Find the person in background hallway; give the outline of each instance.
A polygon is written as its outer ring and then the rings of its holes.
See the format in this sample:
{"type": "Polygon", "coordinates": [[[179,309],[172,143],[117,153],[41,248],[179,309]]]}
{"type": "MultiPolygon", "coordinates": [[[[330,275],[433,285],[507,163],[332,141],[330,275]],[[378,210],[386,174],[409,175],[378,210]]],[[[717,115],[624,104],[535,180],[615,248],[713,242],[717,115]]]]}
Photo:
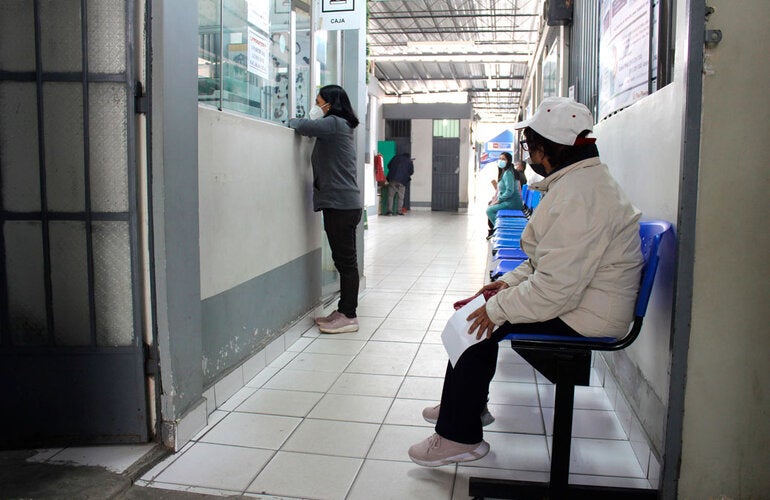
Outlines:
{"type": "Polygon", "coordinates": [[[359,123],[348,96],[342,87],[335,85],[328,85],[321,88],[308,115],[310,119],[291,119],[287,125],[301,135],[317,138],[311,156],[313,175],[313,205],[315,211],[322,211],[324,228],[328,238],[334,264],[340,275],[340,298],[336,310],[327,316],[314,320],[322,333],[344,333],[358,331],[358,322],[356,314],[359,285],[359,274],[356,247],[356,229],[362,217],[361,195],[357,180],[356,149],[354,139],[354,130],[359,123]]]}
{"type": "Polygon", "coordinates": [[[525,171],[526,166],[525,161],[519,160],[515,163],[514,172],[513,171],[514,177],[518,184],[519,192],[522,192],[523,188],[527,183],[527,179],[524,171],[525,171]]]}
{"type": "Polygon", "coordinates": [[[489,229],[487,240],[491,237],[494,231],[494,224],[497,212],[504,209],[520,210],[524,209],[521,197],[521,191],[517,189],[517,185],[514,179],[512,163],[512,157],[510,153],[504,152],[500,154],[498,162],[498,167],[502,172],[497,185],[497,201],[486,209],[489,229]]]}
{"type": "Polygon", "coordinates": [[[414,172],[414,166],[409,152],[404,152],[392,158],[388,164],[388,170],[387,180],[389,185],[388,190],[387,210],[385,215],[391,215],[395,196],[397,196],[397,209],[396,213],[404,216],[403,209],[406,186],[410,180],[414,172]]]}
{"type": "Polygon", "coordinates": [[[481,290],[497,291],[487,302],[469,315],[469,334],[482,340],[464,351],[454,366],[447,365],[440,405],[423,409],[424,420],[436,423],[435,434],[412,446],[407,453],[414,462],[424,466],[436,466],[479,459],[489,452],[489,444],[483,440],[483,425],[494,420],[485,412],[490,383],[495,373],[499,341],[509,333],[535,333],[582,337],[623,337],[632,321],[643,261],[640,248],[639,221],[641,214],[628,200],[601,160],[593,138],[586,138],[595,123],[588,108],[568,98],[544,98],[533,117],[514,126],[524,130],[523,150],[529,149],[532,169],[546,178],[530,187],[547,193],[522,232],[521,247],[530,259],[481,290]]]}

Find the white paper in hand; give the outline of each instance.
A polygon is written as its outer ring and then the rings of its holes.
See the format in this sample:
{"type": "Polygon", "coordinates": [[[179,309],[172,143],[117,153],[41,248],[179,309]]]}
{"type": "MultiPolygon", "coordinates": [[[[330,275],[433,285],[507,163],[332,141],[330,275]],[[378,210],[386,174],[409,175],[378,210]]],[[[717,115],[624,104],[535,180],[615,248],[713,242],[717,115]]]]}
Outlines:
{"type": "Polygon", "coordinates": [[[471,335],[468,333],[472,322],[465,319],[474,311],[485,304],[485,300],[482,294],[474,299],[453,314],[448,321],[441,336],[443,344],[448,354],[451,365],[454,367],[457,361],[465,350],[469,347],[485,339],[485,336],[477,340],[475,334],[471,335]]]}

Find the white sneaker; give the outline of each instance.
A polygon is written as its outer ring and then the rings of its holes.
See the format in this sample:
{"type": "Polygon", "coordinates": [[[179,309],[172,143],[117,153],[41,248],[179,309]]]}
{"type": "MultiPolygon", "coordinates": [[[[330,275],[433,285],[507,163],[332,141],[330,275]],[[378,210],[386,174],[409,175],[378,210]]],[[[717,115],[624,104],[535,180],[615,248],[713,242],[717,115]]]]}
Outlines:
{"type": "Polygon", "coordinates": [[[359,327],[357,318],[347,318],[344,314],[340,313],[329,322],[321,323],[318,326],[320,332],[329,334],[344,333],[350,333],[358,331],[359,327]]]}

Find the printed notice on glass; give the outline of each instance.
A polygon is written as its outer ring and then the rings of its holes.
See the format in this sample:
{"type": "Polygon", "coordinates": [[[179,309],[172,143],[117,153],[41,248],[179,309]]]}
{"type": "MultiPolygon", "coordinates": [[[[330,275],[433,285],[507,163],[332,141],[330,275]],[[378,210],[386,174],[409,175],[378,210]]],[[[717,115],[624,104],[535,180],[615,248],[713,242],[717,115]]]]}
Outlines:
{"type": "Polygon", "coordinates": [[[458,310],[451,316],[446,325],[441,336],[442,341],[449,357],[450,363],[454,367],[462,354],[466,349],[484,340],[487,336],[482,336],[481,339],[476,339],[476,335],[468,333],[472,322],[465,319],[477,309],[485,304],[485,299],[483,295],[480,295],[458,310]]]}
{"type": "Polygon", "coordinates": [[[269,76],[269,39],[260,34],[253,29],[249,27],[248,32],[248,71],[266,80],[269,76]]]}

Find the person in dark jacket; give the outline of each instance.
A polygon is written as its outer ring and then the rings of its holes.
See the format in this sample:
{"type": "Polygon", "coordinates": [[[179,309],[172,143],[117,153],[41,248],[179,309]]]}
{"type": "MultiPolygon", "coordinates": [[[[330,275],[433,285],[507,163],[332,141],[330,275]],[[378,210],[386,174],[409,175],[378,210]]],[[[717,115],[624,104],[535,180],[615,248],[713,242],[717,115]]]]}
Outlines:
{"type": "Polygon", "coordinates": [[[394,199],[397,195],[397,215],[404,215],[403,210],[404,201],[406,186],[410,180],[414,172],[414,168],[410,153],[405,152],[395,156],[388,164],[389,171],[387,177],[389,187],[388,190],[387,210],[385,215],[391,215],[393,207],[394,199]]]}
{"type": "Polygon", "coordinates": [[[359,331],[356,312],[359,287],[359,274],[356,247],[356,229],[362,217],[361,193],[357,181],[356,152],[354,130],[359,121],[343,88],[337,85],[327,85],[320,89],[308,119],[291,119],[287,125],[299,134],[317,138],[311,156],[313,175],[313,205],[315,211],[322,211],[324,228],[327,235],[335,266],[340,275],[340,297],[337,309],[327,316],[315,319],[320,331],[324,333],[343,333],[359,331]]]}

